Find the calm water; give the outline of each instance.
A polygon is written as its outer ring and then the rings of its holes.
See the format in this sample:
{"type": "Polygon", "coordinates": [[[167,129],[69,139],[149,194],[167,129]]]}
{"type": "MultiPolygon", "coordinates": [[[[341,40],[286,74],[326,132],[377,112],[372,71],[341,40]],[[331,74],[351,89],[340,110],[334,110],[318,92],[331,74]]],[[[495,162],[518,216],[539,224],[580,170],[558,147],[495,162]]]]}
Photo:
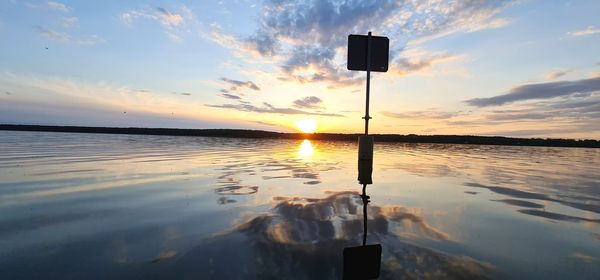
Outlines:
{"type": "MultiPolygon", "coordinates": [[[[149,279],[153,278],[236,279],[248,278],[309,279],[340,279],[343,247],[360,245],[362,234],[362,204],[356,179],[356,143],[308,141],[20,132],[0,131],[0,279],[60,278],[65,279],[149,279]]],[[[374,184],[369,186],[369,243],[380,243],[383,247],[381,279],[411,278],[470,278],[474,277],[515,278],[597,279],[600,274],[600,149],[421,144],[382,144],[376,143],[374,184]]]]}

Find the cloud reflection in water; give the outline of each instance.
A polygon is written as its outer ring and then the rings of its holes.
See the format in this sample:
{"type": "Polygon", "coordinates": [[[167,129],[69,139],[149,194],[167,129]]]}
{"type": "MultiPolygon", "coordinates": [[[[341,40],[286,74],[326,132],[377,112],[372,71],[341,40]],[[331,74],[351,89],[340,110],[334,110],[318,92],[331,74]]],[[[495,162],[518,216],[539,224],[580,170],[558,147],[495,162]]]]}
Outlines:
{"type": "MultiPolygon", "coordinates": [[[[276,278],[283,279],[293,275],[295,279],[341,279],[342,248],[359,245],[362,232],[361,202],[357,192],[338,192],[321,199],[316,199],[276,197],[277,205],[267,214],[260,215],[234,225],[231,230],[217,235],[194,248],[185,254],[152,266],[153,275],[160,277],[183,278],[201,275],[210,275],[210,279],[276,278]]],[[[416,246],[401,240],[401,236],[409,233],[437,240],[446,240],[451,238],[448,234],[426,223],[419,210],[400,206],[372,206],[369,210],[369,243],[382,243],[384,250],[382,261],[382,275],[379,279],[416,278],[487,278],[493,270],[492,266],[465,256],[452,256],[416,246]]]]}

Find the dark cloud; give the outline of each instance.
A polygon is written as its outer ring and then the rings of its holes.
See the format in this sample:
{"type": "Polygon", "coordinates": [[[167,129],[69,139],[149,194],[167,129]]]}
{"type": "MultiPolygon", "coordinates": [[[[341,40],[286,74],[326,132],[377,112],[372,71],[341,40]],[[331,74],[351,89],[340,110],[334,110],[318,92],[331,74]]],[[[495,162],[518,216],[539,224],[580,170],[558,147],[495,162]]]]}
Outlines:
{"type": "MultiPolygon", "coordinates": [[[[268,0],[263,7],[257,29],[252,36],[244,40],[246,47],[265,57],[280,55],[284,59],[281,64],[282,80],[293,80],[301,82],[327,82],[332,87],[355,85],[360,83],[360,79],[356,79],[355,73],[345,70],[343,59],[339,59],[340,51],[345,48],[348,34],[355,33],[364,33],[368,30],[373,30],[377,34],[384,34],[393,38],[391,48],[391,59],[400,53],[406,43],[421,41],[461,31],[475,31],[498,26],[497,21],[493,22],[497,13],[503,9],[509,1],[451,1],[435,3],[387,0],[377,1],[349,1],[327,0],[291,1],[268,0]],[[299,74],[303,70],[309,70],[310,74],[299,74]]],[[[410,68],[426,68],[432,62],[422,61],[406,61],[400,60],[392,64],[410,68]]]]}
{"type": "Polygon", "coordinates": [[[486,116],[487,120],[498,121],[504,121],[525,120],[541,120],[553,117],[554,114],[547,112],[535,113],[537,112],[526,112],[522,113],[505,113],[491,114],[486,116]]]}
{"type": "Polygon", "coordinates": [[[260,89],[256,84],[251,81],[241,81],[229,79],[228,79],[224,77],[220,79],[230,85],[228,91],[232,91],[236,90],[240,88],[248,88],[254,90],[260,90],[260,89]]]}
{"type": "Polygon", "coordinates": [[[248,38],[245,42],[250,49],[254,49],[260,54],[264,56],[271,56],[275,54],[278,44],[276,40],[268,34],[262,33],[258,33],[248,38]]]}
{"type": "Polygon", "coordinates": [[[551,120],[556,129],[544,129],[505,131],[500,131],[494,132],[500,135],[527,136],[548,134],[598,131],[600,128],[600,93],[591,93],[587,94],[574,94],[557,98],[551,100],[539,101],[526,104],[516,109],[495,110],[484,112],[473,116],[478,118],[469,120],[450,120],[446,122],[448,125],[467,126],[488,126],[507,123],[551,120]]]}
{"type": "Polygon", "coordinates": [[[488,98],[477,98],[464,101],[471,106],[483,107],[488,106],[496,106],[514,102],[536,99],[548,99],[563,96],[567,96],[575,94],[587,93],[591,93],[600,91],[600,77],[573,81],[565,81],[542,83],[521,85],[511,89],[508,93],[488,98]]]}
{"type": "Polygon", "coordinates": [[[219,96],[229,99],[233,99],[237,100],[241,99],[241,97],[236,95],[226,93],[223,93],[219,94],[219,96]]]}
{"type": "Polygon", "coordinates": [[[156,9],[160,14],[167,15],[171,15],[171,13],[165,9],[161,7],[156,7],[156,9]]]}
{"type": "Polygon", "coordinates": [[[205,106],[216,108],[234,109],[235,110],[248,112],[263,113],[286,114],[297,114],[314,115],[336,117],[343,117],[343,115],[331,113],[310,112],[291,108],[279,108],[265,102],[263,105],[265,107],[258,107],[247,103],[235,104],[227,104],[217,105],[205,104],[205,106]]]}
{"type": "Polygon", "coordinates": [[[292,105],[297,108],[303,108],[316,109],[320,107],[319,104],[323,103],[321,99],[315,96],[309,96],[302,99],[295,100],[292,105]]]}
{"type": "Polygon", "coordinates": [[[191,96],[192,94],[193,93],[185,92],[173,92],[173,94],[181,95],[186,96],[191,96]]]}

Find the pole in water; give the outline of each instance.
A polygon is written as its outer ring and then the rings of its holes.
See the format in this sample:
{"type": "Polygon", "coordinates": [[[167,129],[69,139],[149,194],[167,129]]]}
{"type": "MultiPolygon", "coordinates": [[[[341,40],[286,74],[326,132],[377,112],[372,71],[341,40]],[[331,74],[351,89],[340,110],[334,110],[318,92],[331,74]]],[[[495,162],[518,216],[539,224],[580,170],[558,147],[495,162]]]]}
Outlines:
{"type": "Polygon", "coordinates": [[[363,201],[363,241],[362,245],[366,247],[367,229],[367,205],[370,201],[369,200],[370,197],[366,195],[366,188],[367,184],[363,184],[362,193],[361,197],[363,201]]]}
{"type": "Polygon", "coordinates": [[[367,71],[366,90],[365,115],[363,118],[365,121],[365,135],[363,139],[359,139],[359,180],[363,185],[361,198],[363,203],[363,240],[362,245],[366,247],[367,229],[367,222],[368,218],[367,213],[367,205],[369,202],[369,196],[366,195],[366,188],[367,184],[372,183],[371,175],[372,171],[373,145],[373,139],[368,139],[368,126],[370,117],[369,114],[370,90],[371,55],[372,34],[369,30],[367,38],[366,59],[366,73],[367,71]]]}
{"type": "Polygon", "coordinates": [[[343,271],[343,279],[373,279],[379,277],[381,261],[382,246],[378,244],[367,245],[368,221],[368,205],[370,202],[370,198],[366,193],[366,188],[368,184],[372,184],[373,158],[373,145],[374,141],[373,136],[369,136],[368,124],[371,118],[369,114],[370,92],[370,71],[386,72],[388,67],[389,39],[385,37],[372,36],[370,31],[367,36],[361,35],[349,35],[348,43],[348,70],[367,71],[366,90],[365,115],[363,118],[365,121],[365,130],[363,136],[359,136],[358,155],[358,180],[362,187],[362,194],[360,195],[363,205],[363,225],[362,246],[344,248],[343,255],[344,260],[343,271]],[[372,52],[375,52],[375,57],[372,57],[372,52]],[[365,38],[366,40],[366,50],[365,47],[365,38]]]}

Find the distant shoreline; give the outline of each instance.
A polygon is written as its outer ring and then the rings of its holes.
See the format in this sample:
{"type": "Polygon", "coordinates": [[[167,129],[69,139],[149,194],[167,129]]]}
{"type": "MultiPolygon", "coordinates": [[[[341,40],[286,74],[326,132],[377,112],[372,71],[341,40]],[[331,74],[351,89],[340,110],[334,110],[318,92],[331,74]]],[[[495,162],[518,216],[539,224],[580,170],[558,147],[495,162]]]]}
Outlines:
{"type": "MultiPolygon", "coordinates": [[[[317,133],[312,134],[294,133],[285,133],[257,130],[231,129],[180,129],[170,128],[100,127],[66,126],[20,125],[0,124],[0,130],[21,131],[56,132],[83,133],[122,134],[153,135],[182,136],[221,137],[238,138],[291,139],[303,139],[349,141],[356,141],[361,134],[317,133]]],[[[421,143],[460,144],[495,145],[528,146],[569,147],[600,148],[600,141],[591,139],[585,140],[548,138],[517,138],[497,136],[444,135],[422,135],[374,134],[376,142],[421,143]]]]}

